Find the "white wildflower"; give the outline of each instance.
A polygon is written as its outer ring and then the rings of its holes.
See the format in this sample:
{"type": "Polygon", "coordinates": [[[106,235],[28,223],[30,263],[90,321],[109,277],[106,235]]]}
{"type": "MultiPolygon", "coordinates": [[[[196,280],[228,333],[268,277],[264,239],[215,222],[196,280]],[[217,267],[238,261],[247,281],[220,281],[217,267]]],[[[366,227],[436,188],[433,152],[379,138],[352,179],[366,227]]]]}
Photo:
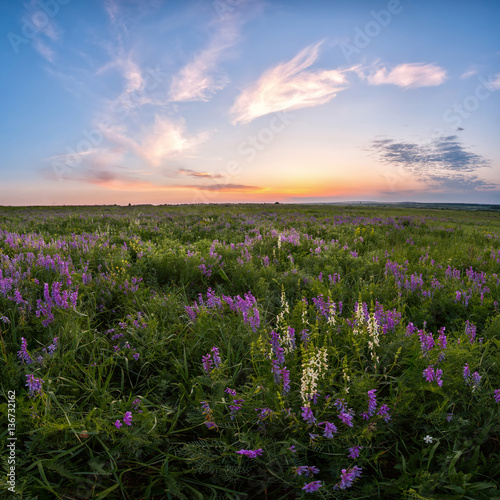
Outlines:
{"type": "Polygon", "coordinates": [[[356,325],[353,330],[353,334],[356,335],[359,333],[360,329],[362,329],[365,323],[365,317],[363,309],[362,304],[358,302],[355,307],[356,311],[355,313],[356,319],[356,325]]]}
{"type": "Polygon", "coordinates": [[[303,363],[302,368],[303,368],[301,382],[301,397],[304,402],[308,401],[311,398],[317,393],[317,381],[324,376],[328,369],[326,348],[322,348],[314,355],[313,355],[303,363]]]}
{"type": "Polygon", "coordinates": [[[331,302],[329,306],[329,313],[328,317],[327,324],[331,326],[334,326],[336,322],[335,315],[336,317],[336,304],[333,302],[331,302]]]}
{"type": "Polygon", "coordinates": [[[368,321],[368,333],[371,338],[368,342],[368,346],[371,353],[371,359],[376,358],[375,347],[379,345],[379,326],[374,313],[371,314],[368,321]]]}

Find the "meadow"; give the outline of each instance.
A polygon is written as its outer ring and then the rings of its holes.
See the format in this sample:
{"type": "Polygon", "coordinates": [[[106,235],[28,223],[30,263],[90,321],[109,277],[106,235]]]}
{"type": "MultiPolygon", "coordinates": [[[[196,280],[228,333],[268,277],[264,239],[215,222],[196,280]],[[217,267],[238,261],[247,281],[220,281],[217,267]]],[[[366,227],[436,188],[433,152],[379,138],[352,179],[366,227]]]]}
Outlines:
{"type": "Polygon", "coordinates": [[[44,499],[284,499],[305,498],[500,499],[500,212],[300,205],[202,205],[176,206],[0,208],[0,258],[1,498],[44,499]]]}

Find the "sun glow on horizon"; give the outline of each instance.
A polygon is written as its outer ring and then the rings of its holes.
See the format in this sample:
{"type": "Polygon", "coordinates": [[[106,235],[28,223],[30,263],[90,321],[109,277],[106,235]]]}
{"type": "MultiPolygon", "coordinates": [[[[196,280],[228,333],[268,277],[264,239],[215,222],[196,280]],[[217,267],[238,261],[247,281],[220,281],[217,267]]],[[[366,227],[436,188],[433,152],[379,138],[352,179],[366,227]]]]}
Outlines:
{"type": "Polygon", "coordinates": [[[4,33],[10,34],[0,50],[8,71],[3,81],[7,98],[2,107],[3,132],[0,137],[0,204],[143,203],[239,202],[358,199],[362,200],[461,201],[500,203],[500,144],[497,139],[500,78],[496,19],[500,16],[500,3],[488,2],[480,9],[448,0],[430,5],[402,0],[378,4],[365,0],[354,3],[348,0],[274,3],[261,0],[238,2],[205,2],[104,0],[89,8],[78,2],[57,2],[58,10],[44,15],[38,2],[12,4],[0,21],[4,33]],[[37,28],[27,37],[27,21],[37,28]]]}

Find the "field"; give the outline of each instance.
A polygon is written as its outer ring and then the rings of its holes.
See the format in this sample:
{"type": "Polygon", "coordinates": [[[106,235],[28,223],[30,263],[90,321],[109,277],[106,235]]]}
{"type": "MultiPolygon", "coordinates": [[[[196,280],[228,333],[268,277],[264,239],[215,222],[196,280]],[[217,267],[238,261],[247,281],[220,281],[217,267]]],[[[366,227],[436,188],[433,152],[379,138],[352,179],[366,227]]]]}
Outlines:
{"type": "Polygon", "coordinates": [[[500,499],[500,212],[329,205],[207,205],[175,206],[0,208],[0,341],[2,498],[43,499],[280,499],[307,498],[500,499]]]}

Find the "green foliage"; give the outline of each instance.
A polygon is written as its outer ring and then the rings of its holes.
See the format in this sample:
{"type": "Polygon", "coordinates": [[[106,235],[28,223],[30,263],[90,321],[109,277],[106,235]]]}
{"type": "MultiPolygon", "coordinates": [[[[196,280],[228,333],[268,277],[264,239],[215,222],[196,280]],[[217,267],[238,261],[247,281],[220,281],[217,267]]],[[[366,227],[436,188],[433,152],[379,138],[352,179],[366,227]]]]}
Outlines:
{"type": "MultiPolygon", "coordinates": [[[[305,483],[318,480],[323,485],[314,495],[323,498],[500,498],[500,405],[494,401],[494,390],[500,389],[500,237],[500,219],[489,214],[411,210],[279,205],[275,206],[119,207],[23,209],[0,208],[0,380],[3,397],[0,413],[2,443],[8,441],[8,391],[15,391],[16,488],[17,498],[182,499],[303,498],[305,483]],[[59,282],[61,292],[77,293],[76,307],[60,305],[52,295],[51,319],[40,306],[59,282]],[[364,473],[346,490],[334,491],[344,469],[360,466],[364,473]],[[26,384],[28,375],[43,380],[40,394],[29,394],[26,384]],[[442,386],[422,375],[429,366],[442,371],[442,386]],[[376,410],[368,415],[368,393],[376,389],[376,410]],[[317,467],[319,472],[309,477],[296,473],[301,466],[317,467]],[[477,383],[463,375],[465,364],[482,378],[477,383]],[[432,336],[433,346],[427,352],[421,347],[424,336],[432,336]],[[23,338],[31,364],[19,358],[23,338]],[[338,417],[353,410],[352,428],[338,417]],[[337,432],[327,437],[324,422],[335,424],[337,432]],[[353,446],[361,447],[358,459],[347,457],[353,446]],[[213,364],[205,371],[201,358],[208,355],[213,364]],[[440,332],[446,334],[446,349],[438,346],[440,332]],[[219,348],[220,364],[213,362],[213,346],[219,348]],[[262,450],[253,457],[236,452],[262,450]],[[302,415],[309,407],[315,421],[302,415]],[[261,321],[250,322],[256,310],[261,321]]],[[[9,464],[2,455],[2,495],[10,494],[6,480],[9,464]]]]}

